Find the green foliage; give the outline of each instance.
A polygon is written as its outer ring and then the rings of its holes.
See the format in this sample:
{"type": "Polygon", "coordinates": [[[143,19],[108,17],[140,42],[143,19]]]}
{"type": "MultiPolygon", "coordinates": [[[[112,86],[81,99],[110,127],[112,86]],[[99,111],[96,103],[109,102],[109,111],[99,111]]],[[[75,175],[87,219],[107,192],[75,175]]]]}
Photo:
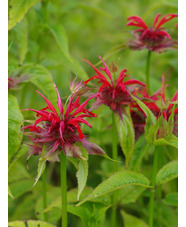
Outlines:
{"type": "Polygon", "coordinates": [[[163,200],[164,203],[168,205],[174,206],[178,206],[178,192],[175,192],[167,194],[165,198],[163,200]]]}
{"type": "Polygon", "coordinates": [[[28,50],[28,26],[26,18],[24,18],[21,22],[14,27],[13,32],[17,46],[19,55],[19,63],[21,66],[24,61],[26,54],[28,50]]]}
{"type": "Polygon", "coordinates": [[[8,97],[8,159],[9,163],[10,161],[15,154],[19,148],[21,143],[22,138],[21,127],[23,123],[23,117],[18,105],[17,98],[12,95],[9,94],[8,97]]]}
{"type": "Polygon", "coordinates": [[[130,171],[124,170],[125,171],[121,171],[117,172],[101,183],[89,194],[89,196],[79,203],[78,202],[78,206],[85,202],[93,199],[104,195],[115,190],[120,189],[125,186],[128,185],[140,185],[144,187],[149,187],[149,180],[141,174],[130,171]]]}
{"type": "Polygon", "coordinates": [[[38,2],[40,1],[38,0],[10,0],[9,7],[9,17],[8,26],[9,30],[13,28],[15,25],[21,21],[29,9],[38,2]]]}
{"type": "Polygon", "coordinates": [[[140,227],[147,227],[148,225],[146,223],[139,219],[134,216],[128,214],[123,211],[121,211],[121,214],[124,220],[124,224],[125,222],[124,226],[127,227],[133,227],[131,226],[140,227]]]}
{"type": "Polygon", "coordinates": [[[55,227],[55,226],[46,222],[41,221],[29,220],[27,221],[16,221],[10,222],[8,223],[8,227],[39,227],[37,226],[44,227],[55,227]]]}
{"type": "Polygon", "coordinates": [[[77,200],[79,200],[80,195],[83,190],[85,186],[87,181],[88,171],[88,160],[80,160],[78,166],[78,170],[76,175],[78,180],[78,191],[77,200]]]}
{"type": "Polygon", "coordinates": [[[130,114],[130,110],[126,108],[126,114],[124,114],[122,115],[123,119],[118,115],[115,115],[116,127],[117,127],[118,135],[121,147],[124,154],[126,158],[126,167],[128,167],[128,165],[130,158],[131,158],[134,146],[135,138],[134,133],[134,129],[132,121],[130,114]]]}
{"type": "Polygon", "coordinates": [[[156,179],[156,184],[163,184],[173,179],[178,177],[178,161],[174,160],[175,161],[172,161],[162,167],[157,174],[156,179]]]}

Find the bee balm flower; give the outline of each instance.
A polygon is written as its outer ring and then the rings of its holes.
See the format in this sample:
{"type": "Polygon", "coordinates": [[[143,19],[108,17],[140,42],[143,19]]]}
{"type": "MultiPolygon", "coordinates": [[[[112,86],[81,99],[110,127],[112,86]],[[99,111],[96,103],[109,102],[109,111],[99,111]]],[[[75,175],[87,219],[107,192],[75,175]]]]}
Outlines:
{"type": "Polygon", "coordinates": [[[89,100],[93,98],[94,96],[91,97],[81,104],[79,104],[80,96],[75,99],[75,94],[71,94],[66,110],[64,110],[62,102],[58,91],[56,85],[55,86],[57,94],[57,102],[60,114],[58,115],[57,111],[49,100],[37,91],[46,101],[47,107],[40,110],[26,109],[31,111],[36,112],[37,119],[34,124],[24,127],[24,130],[28,129],[31,131],[26,134],[32,143],[30,145],[31,149],[31,154],[37,155],[41,153],[43,145],[45,144],[47,152],[47,157],[48,157],[55,152],[64,152],[66,156],[71,156],[81,158],[81,150],[78,144],[82,144],[83,147],[87,150],[89,154],[93,154],[102,155],[106,153],[97,145],[88,141],[84,135],[81,129],[81,124],[84,124],[90,127],[92,126],[83,118],[97,117],[93,113],[89,111],[85,108],[89,100]]]}
{"type": "Polygon", "coordinates": [[[173,46],[177,44],[177,42],[172,40],[170,34],[161,26],[170,20],[178,16],[177,14],[170,14],[163,16],[161,20],[158,22],[159,18],[161,14],[157,14],[154,20],[153,25],[152,27],[148,27],[144,21],[141,18],[137,16],[132,16],[126,19],[131,21],[127,23],[127,26],[135,26],[140,28],[134,31],[134,37],[137,39],[130,41],[129,46],[130,48],[135,50],[139,50],[147,48],[150,51],[162,52],[165,49],[169,48],[173,48],[173,46]]]}
{"type": "Polygon", "coordinates": [[[97,96],[97,101],[93,105],[94,107],[98,107],[102,104],[109,106],[112,111],[117,112],[118,112],[121,117],[123,111],[123,107],[131,103],[132,99],[130,95],[131,92],[135,91],[136,88],[129,85],[136,85],[145,86],[145,84],[137,80],[132,79],[126,80],[128,81],[123,82],[124,78],[128,76],[124,73],[128,70],[124,69],[120,72],[118,79],[114,79],[106,64],[101,57],[99,57],[102,61],[104,65],[104,68],[98,68],[102,71],[107,75],[105,76],[87,60],[83,60],[86,61],[95,71],[96,73],[97,74],[84,82],[85,84],[94,79],[98,79],[98,83],[102,83],[98,91],[97,96]]]}

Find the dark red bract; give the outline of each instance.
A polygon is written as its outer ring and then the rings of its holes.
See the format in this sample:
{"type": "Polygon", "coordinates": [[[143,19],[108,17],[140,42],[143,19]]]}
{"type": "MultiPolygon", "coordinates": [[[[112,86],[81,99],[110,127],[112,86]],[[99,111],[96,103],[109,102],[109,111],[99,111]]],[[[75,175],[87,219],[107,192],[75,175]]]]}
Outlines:
{"type": "Polygon", "coordinates": [[[98,107],[102,104],[109,106],[112,111],[117,112],[121,115],[124,106],[130,104],[132,100],[130,93],[131,93],[137,89],[137,87],[135,86],[129,86],[132,85],[136,85],[145,86],[145,84],[137,80],[132,79],[126,80],[128,81],[123,82],[124,78],[128,76],[124,73],[128,70],[124,69],[120,72],[118,79],[113,79],[113,77],[106,64],[100,56],[99,57],[102,61],[104,65],[104,68],[99,68],[100,70],[105,72],[106,76],[105,76],[87,60],[83,60],[85,61],[95,70],[96,74],[96,75],[84,82],[85,84],[94,79],[98,79],[98,83],[102,83],[97,93],[97,101],[93,104],[93,108],[98,107]]]}
{"type": "Polygon", "coordinates": [[[166,33],[165,29],[161,26],[170,20],[178,16],[177,14],[170,14],[166,15],[158,22],[159,18],[161,14],[157,14],[154,20],[153,26],[149,28],[146,24],[140,17],[136,16],[132,16],[126,19],[131,21],[127,23],[127,26],[132,26],[141,27],[133,32],[135,39],[130,42],[129,41],[129,46],[132,50],[133,49],[139,50],[147,48],[150,51],[162,52],[164,50],[168,48],[173,48],[173,46],[177,44],[177,42],[172,40],[170,35],[167,31],[166,33]]]}
{"type": "Polygon", "coordinates": [[[33,144],[29,144],[31,148],[31,153],[36,155],[42,153],[42,147],[46,144],[47,154],[48,158],[52,153],[57,152],[63,151],[67,156],[73,156],[81,158],[81,150],[77,143],[81,143],[86,150],[91,154],[98,154],[102,155],[104,152],[100,147],[95,144],[89,142],[84,135],[81,129],[81,124],[84,124],[90,127],[92,126],[83,118],[97,117],[93,113],[89,111],[85,108],[89,100],[95,96],[88,98],[85,102],[80,105],[79,103],[80,99],[79,95],[75,100],[75,93],[70,96],[69,102],[65,110],[63,109],[63,105],[58,91],[56,85],[55,86],[57,94],[57,101],[60,114],[58,115],[57,111],[49,100],[37,91],[45,100],[48,106],[40,110],[27,109],[37,113],[36,115],[38,118],[34,124],[24,127],[24,130],[29,129],[31,133],[26,134],[32,143],[33,144]]]}

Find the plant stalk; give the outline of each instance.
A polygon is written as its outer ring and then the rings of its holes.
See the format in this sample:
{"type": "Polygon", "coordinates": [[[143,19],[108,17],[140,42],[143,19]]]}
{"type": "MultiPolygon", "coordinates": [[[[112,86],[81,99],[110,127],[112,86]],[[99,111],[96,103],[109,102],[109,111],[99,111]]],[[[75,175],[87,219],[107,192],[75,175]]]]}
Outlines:
{"type": "Polygon", "coordinates": [[[146,65],[145,73],[146,75],[146,84],[148,93],[150,94],[150,63],[151,51],[148,51],[146,65]]]}
{"type": "MultiPolygon", "coordinates": [[[[46,184],[46,167],[42,175],[42,188],[43,202],[43,208],[44,210],[47,206],[47,199],[46,184]]],[[[48,221],[48,214],[46,213],[44,213],[44,220],[47,221],[48,221]]]]}
{"type": "Polygon", "coordinates": [[[154,210],[154,202],[155,190],[156,180],[156,176],[158,164],[158,151],[155,147],[155,151],[153,163],[153,169],[151,182],[151,186],[153,186],[153,190],[152,190],[150,195],[149,210],[149,227],[153,227],[154,210]]]}
{"type": "Polygon", "coordinates": [[[67,176],[66,169],[66,156],[62,150],[60,153],[60,165],[61,181],[61,196],[62,212],[62,227],[67,227],[67,178],[66,174],[67,176]]]}
{"type": "MultiPolygon", "coordinates": [[[[112,140],[113,138],[112,143],[112,157],[114,160],[118,160],[117,142],[117,133],[115,121],[114,117],[114,113],[112,111],[112,140]]],[[[117,226],[116,219],[117,202],[117,191],[115,191],[113,195],[113,203],[111,217],[111,226],[117,226]]],[[[115,162],[113,164],[113,171],[114,173],[118,171],[118,164],[119,163],[115,162]]]]}

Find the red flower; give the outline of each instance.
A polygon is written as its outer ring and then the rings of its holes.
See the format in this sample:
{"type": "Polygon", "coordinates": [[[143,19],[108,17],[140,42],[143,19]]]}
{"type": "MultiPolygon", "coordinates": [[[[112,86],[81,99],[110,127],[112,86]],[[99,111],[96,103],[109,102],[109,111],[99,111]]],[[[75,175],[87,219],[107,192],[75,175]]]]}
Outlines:
{"type": "Polygon", "coordinates": [[[123,111],[123,107],[131,103],[132,99],[130,95],[131,92],[135,91],[136,87],[128,85],[138,85],[145,86],[145,84],[137,80],[131,79],[124,82],[123,83],[123,79],[128,76],[124,73],[128,70],[124,69],[120,72],[120,73],[118,78],[114,80],[106,64],[100,56],[99,57],[102,61],[104,65],[104,68],[99,68],[100,70],[105,72],[106,76],[105,76],[87,60],[83,60],[86,61],[95,71],[96,73],[97,74],[84,82],[85,84],[94,79],[98,79],[98,83],[102,83],[98,91],[97,96],[97,100],[95,104],[93,104],[93,107],[98,107],[102,104],[109,106],[112,111],[117,112],[121,115],[123,111]]]}
{"type": "Polygon", "coordinates": [[[165,15],[158,23],[159,18],[161,14],[157,14],[154,20],[153,26],[149,28],[146,24],[140,17],[136,16],[132,16],[126,19],[131,21],[127,23],[127,26],[135,26],[140,28],[134,31],[134,35],[136,39],[131,41],[128,46],[132,49],[139,50],[147,48],[150,51],[162,52],[165,49],[169,48],[173,48],[173,46],[177,44],[177,42],[172,40],[171,37],[168,32],[166,32],[164,28],[161,26],[170,20],[178,16],[177,14],[171,14],[165,15]]]}
{"type": "Polygon", "coordinates": [[[80,99],[80,95],[74,100],[76,94],[71,94],[67,108],[64,110],[62,102],[58,91],[56,85],[55,86],[57,94],[57,102],[60,114],[59,116],[57,111],[49,100],[37,91],[46,101],[47,107],[40,110],[26,109],[37,113],[36,116],[39,117],[34,124],[24,127],[24,129],[28,129],[31,131],[26,134],[33,144],[29,144],[31,148],[31,154],[37,155],[41,153],[43,145],[45,144],[47,151],[47,157],[49,157],[52,153],[56,152],[57,154],[62,151],[68,156],[73,156],[81,158],[81,150],[78,145],[78,141],[87,150],[89,154],[97,154],[101,155],[105,153],[99,146],[88,141],[84,135],[81,129],[81,124],[84,124],[90,127],[92,126],[83,118],[97,117],[93,113],[89,111],[85,108],[89,100],[95,96],[90,97],[84,102],[80,105],[79,103],[80,99]]]}

